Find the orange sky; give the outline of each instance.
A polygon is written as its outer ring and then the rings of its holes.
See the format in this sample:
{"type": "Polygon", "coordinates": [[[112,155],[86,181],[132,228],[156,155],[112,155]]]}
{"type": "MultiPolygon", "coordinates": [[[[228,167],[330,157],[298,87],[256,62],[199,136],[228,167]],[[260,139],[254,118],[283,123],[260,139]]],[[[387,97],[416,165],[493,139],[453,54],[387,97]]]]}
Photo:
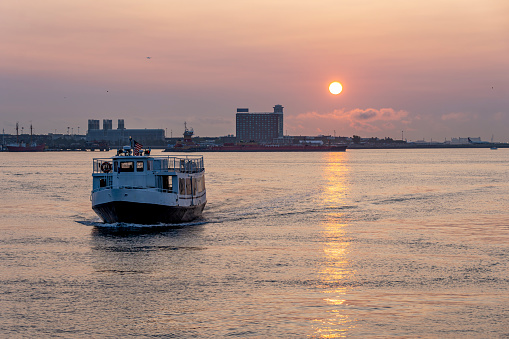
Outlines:
{"type": "Polygon", "coordinates": [[[270,111],[276,103],[285,106],[285,132],[291,135],[336,134],[401,138],[402,129],[409,140],[478,136],[488,141],[494,133],[496,141],[509,141],[509,69],[509,2],[500,0],[474,1],[468,0],[412,2],[400,0],[372,1],[222,1],[218,2],[202,1],[184,2],[155,0],[81,1],[50,0],[38,2],[22,0],[5,0],[0,3],[0,123],[7,133],[13,133],[16,120],[27,127],[31,120],[37,133],[67,132],[67,125],[85,131],[88,118],[125,118],[127,128],[166,128],[175,135],[182,133],[184,120],[194,129],[197,136],[235,134],[235,112],[237,107],[249,107],[251,112],[270,111]],[[332,96],[328,91],[329,82],[339,80],[345,89],[339,96],[332,96]]]}

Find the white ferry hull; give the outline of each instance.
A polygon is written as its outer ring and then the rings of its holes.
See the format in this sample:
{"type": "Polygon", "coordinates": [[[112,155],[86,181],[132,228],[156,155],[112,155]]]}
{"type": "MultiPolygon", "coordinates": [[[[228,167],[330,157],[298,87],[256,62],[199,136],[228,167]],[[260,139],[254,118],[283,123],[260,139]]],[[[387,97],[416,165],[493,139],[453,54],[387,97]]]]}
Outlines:
{"type": "Polygon", "coordinates": [[[112,188],[98,191],[92,193],[92,208],[101,218],[106,223],[114,223],[118,222],[142,224],[175,223],[187,222],[200,217],[205,206],[206,202],[205,193],[199,197],[181,197],[178,201],[177,194],[163,193],[153,189],[140,189],[112,188]]]}
{"type": "Polygon", "coordinates": [[[124,201],[113,201],[102,204],[93,206],[93,210],[107,223],[115,223],[120,222],[142,224],[176,223],[188,222],[200,217],[205,206],[205,203],[193,206],[169,206],[153,204],[139,203],[124,201]]]}

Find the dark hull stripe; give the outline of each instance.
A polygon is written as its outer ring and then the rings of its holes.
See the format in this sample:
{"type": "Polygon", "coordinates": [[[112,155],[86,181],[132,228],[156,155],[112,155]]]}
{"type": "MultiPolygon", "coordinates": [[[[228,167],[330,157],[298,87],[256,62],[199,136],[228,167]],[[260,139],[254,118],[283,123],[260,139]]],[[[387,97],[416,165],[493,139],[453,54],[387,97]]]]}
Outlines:
{"type": "Polygon", "coordinates": [[[93,206],[93,210],[107,223],[113,223],[120,222],[142,224],[175,223],[187,222],[200,217],[205,206],[205,204],[187,207],[179,206],[169,206],[150,204],[127,202],[123,202],[115,201],[93,206]]]}

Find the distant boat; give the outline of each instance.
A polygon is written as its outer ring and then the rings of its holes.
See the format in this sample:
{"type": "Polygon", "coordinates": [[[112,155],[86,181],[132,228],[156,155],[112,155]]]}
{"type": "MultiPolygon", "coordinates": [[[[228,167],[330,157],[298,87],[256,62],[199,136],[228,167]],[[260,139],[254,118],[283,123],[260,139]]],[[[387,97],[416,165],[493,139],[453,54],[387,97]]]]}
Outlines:
{"type": "MultiPolygon", "coordinates": [[[[496,150],[499,149],[495,146],[491,146],[490,149],[492,150],[496,150]]],[[[491,141],[492,145],[494,142],[494,136],[492,133],[491,141]]]]}
{"type": "Polygon", "coordinates": [[[234,144],[232,145],[214,146],[208,149],[208,151],[217,152],[343,152],[347,149],[347,145],[270,145],[248,144],[234,144]]]}
{"type": "Polygon", "coordinates": [[[10,152],[39,152],[44,151],[45,147],[45,144],[35,145],[37,144],[27,145],[23,143],[19,143],[21,144],[13,145],[6,145],[7,150],[10,152]]]}
{"type": "Polygon", "coordinates": [[[348,145],[321,145],[299,144],[283,145],[275,144],[239,143],[241,144],[230,143],[226,143],[222,145],[210,146],[205,146],[197,144],[191,140],[194,132],[192,129],[187,129],[187,125],[185,123],[184,142],[177,142],[177,144],[173,146],[168,145],[164,152],[343,152],[347,149],[348,145]]]}
{"type": "MultiPolygon", "coordinates": [[[[6,145],[7,150],[10,152],[39,152],[44,151],[45,147],[45,143],[37,145],[36,143],[32,143],[28,145],[25,143],[17,141],[19,140],[19,126],[17,122],[16,124],[16,140],[17,140],[16,144],[14,144],[6,145]]],[[[32,139],[32,125],[30,125],[30,129],[31,133],[30,135],[30,139],[32,139]]]]}
{"type": "Polygon", "coordinates": [[[184,126],[184,132],[183,134],[184,138],[183,142],[179,140],[175,145],[168,145],[162,152],[200,152],[207,151],[207,147],[197,144],[192,140],[192,138],[194,131],[192,128],[190,129],[187,128],[187,124],[185,121],[184,126]]]}

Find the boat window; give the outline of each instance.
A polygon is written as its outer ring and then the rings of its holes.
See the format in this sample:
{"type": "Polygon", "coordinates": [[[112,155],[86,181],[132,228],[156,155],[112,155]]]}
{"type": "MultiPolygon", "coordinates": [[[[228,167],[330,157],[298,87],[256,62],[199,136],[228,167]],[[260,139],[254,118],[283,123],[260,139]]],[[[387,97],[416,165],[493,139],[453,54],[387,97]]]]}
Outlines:
{"type": "Polygon", "coordinates": [[[153,161],[152,160],[148,160],[150,161],[147,161],[147,171],[151,170],[153,168],[152,163],[153,165],[153,161]]]}
{"type": "Polygon", "coordinates": [[[116,160],[114,163],[114,172],[118,172],[118,163],[116,160]]]}
{"type": "Polygon", "coordinates": [[[172,192],[172,176],[162,176],[162,189],[167,190],[170,192],[172,192]]]}
{"type": "Polygon", "coordinates": [[[185,178],[179,178],[179,194],[181,195],[185,195],[186,192],[185,187],[185,178]]]}
{"type": "Polygon", "coordinates": [[[173,192],[173,176],[169,176],[167,177],[168,179],[168,188],[169,192],[173,192]]]}
{"type": "Polygon", "coordinates": [[[144,162],[142,161],[137,161],[137,172],[143,172],[144,170],[144,162]]]}
{"type": "Polygon", "coordinates": [[[200,193],[204,191],[205,189],[204,175],[200,177],[196,178],[196,189],[198,193],[200,193]]]}
{"type": "Polygon", "coordinates": [[[186,178],[185,180],[186,182],[186,195],[191,195],[192,193],[191,179],[190,178],[186,178]]]}
{"type": "Polygon", "coordinates": [[[192,178],[192,194],[195,195],[196,195],[197,191],[197,182],[196,178],[192,178]]]}
{"type": "Polygon", "coordinates": [[[159,158],[158,160],[154,160],[153,164],[153,168],[156,170],[160,170],[161,168],[161,162],[159,158]]]}
{"type": "Polygon", "coordinates": [[[134,162],[132,161],[123,161],[121,162],[120,163],[120,171],[123,172],[134,172],[134,162]]]}

